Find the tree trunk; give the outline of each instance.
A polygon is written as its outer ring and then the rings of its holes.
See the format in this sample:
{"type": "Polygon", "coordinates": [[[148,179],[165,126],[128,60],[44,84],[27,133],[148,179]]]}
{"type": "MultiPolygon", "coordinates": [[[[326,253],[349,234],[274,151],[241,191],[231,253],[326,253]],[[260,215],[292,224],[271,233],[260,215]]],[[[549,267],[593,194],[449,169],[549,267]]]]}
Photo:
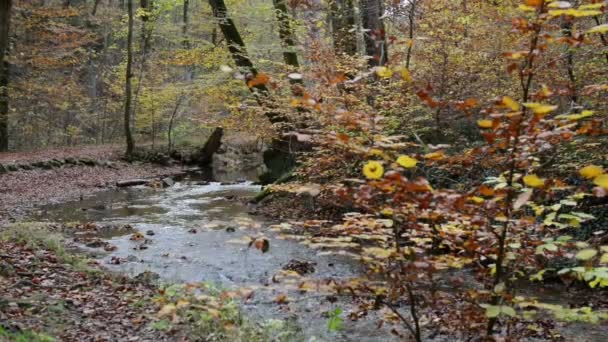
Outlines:
{"type": "Polygon", "coordinates": [[[141,32],[141,52],[139,73],[137,83],[137,87],[134,94],[132,113],[132,128],[136,127],[137,106],[139,102],[139,96],[142,88],[144,75],[146,70],[146,64],[148,52],[151,43],[152,29],[149,27],[150,13],[153,9],[154,4],[153,0],[140,0],[140,6],[144,13],[140,17],[142,21],[141,32]]]}
{"type": "Polygon", "coordinates": [[[183,47],[185,49],[189,49],[190,47],[190,43],[188,37],[189,14],[189,0],[184,0],[183,7],[182,25],[183,47]]]}
{"type": "MultiPolygon", "coordinates": [[[[276,12],[277,19],[279,23],[279,34],[282,42],[284,62],[288,65],[298,69],[299,65],[297,54],[295,50],[295,43],[293,39],[293,32],[291,28],[289,16],[286,5],[285,0],[273,0],[274,7],[276,12]]],[[[297,81],[301,84],[301,80],[293,80],[297,81]]]]}
{"type": "Polygon", "coordinates": [[[368,65],[373,66],[380,66],[386,64],[388,59],[386,37],[384,26],[383,22],[381,18],[384,12],[383,0],[361,0],[361,11],[363,27],[365,31],[365,49],[366,55],[370,57],[368,65]]]}
{"type": "MultiPolygon", "coordinates": [[[[245,45],[232,19],[227,16],[227,9],[224,0],[209,0],[209,3],[213,11],[214,18],[218,21],[218,24],[227,42],[230,53],[237,67],[242,69],[249,74],[246,79],[254,78],[258,73],[253,64],[249,58],[245,45]]],[[[254,88],[263,94],[267,94],[268,90],[264,84],[257,84],[252,87],[249,87],[253,92],[254,88]]]]}
{"type": "MultiPolygon", "coordinates": [[[[270,94],[266,86],[263,82],[249,82],[258,76],[258,72],[249,57],[244,43],[232,19],[227,16],[227,9],[224,0],[208,0],[213,12],[214,16],[225,38],[232,57],[237,67],[246,73],[245,80],[248,88],[254,95],[258,103],[262,106],[269,105],[266,100],[270,94]]],[[[272,123],[287,121],[282,116],[271,110],[264,113],[272,123]]]]}
{"type": "Polygon", "coordinates": [[[357,42],[356,29],[355,10],[353,0],[334,0],[331,4],[331,14],[332,32],[334,43],[334,48],[337,54],[344,54],[352,56],[357,53],[357,42]]]}
{"type": "Polygon", "coordinates": [[[126,150],[126,156],[131,158],[134,148],[134,144],[130,125],[132,93],[132,87],[131,80],[132,78],[133,46],[133,0],[127,0],[128,16],[128,24],[127,47],[127,60],[126,71],[125,94],[124,123],[124,127],[127,147],[126,150]]]}
{"type": "Polygon", "coordinates": [[[8,54],[10,38],[9,40],[10,17],[12,2],[11,0],[0,1],[0,152],[8,150],[8,124],[9,102],[8,92],[9,76],[9,64],[6,59],[8,54]]]}
{"type": "Polygon", "coordinates": [[[95,16],[97,12],[99,4],[101,0],[94,0],[94,4],[91,14],[93,16],[95,16]]]}

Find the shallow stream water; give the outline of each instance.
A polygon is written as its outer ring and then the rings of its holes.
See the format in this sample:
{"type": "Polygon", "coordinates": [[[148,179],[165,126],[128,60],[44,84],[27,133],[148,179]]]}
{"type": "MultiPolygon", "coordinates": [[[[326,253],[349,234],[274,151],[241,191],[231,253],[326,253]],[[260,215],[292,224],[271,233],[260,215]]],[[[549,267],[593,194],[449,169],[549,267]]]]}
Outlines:
{"type": "Polygon", "coordinates": [[[145,271],[158,273],[163,281],[173,283],[209,282],[221,288],[253,288],[255,292],[254,304],[244,302],[243,306],[248,314],[263,319],[273,318],[288,319],[301,329],[306,340],[337,341],[391,341],[387,330],[376,330],[374,321],[351,322],[344,317],[344,329],[338,332],[328,332],[326,313],[338,307],[345,308],[353,303],[332,303],[321,296],[282,289],[273,278],[292,260],[314,264],[314,272],[309,276],[315,280],[342,279],[355,276],[360,272],[358,265],[346,257],[334,256],[318,256],[316,252],[296,242],[282,239],[268,228],[270,223],[249,213],[249,208],[242,199],[255,195],[261,188],[249,182],[226,185],[216,182],[207,183],[188,177],[165,189],[154,189],[144,186],[106,191],[82,200],[47,206],[37,216],[53,222],[92,222],[100,224],[130,225],[143,234],[148,242],[132,241],[129,234],[110,237],[107,241],[118,249],[107,253],[100,249],[87,249],[109,269],[135,276],[145,271]],[[271,248],[265,253],[247,246],[248,237],[263,236],[269,239],[271,248]],[[278,306],[272,302],[275,297],[286,292],[292,300],[287,306],[278,306]],[[114,260],[122,260],[118,265],[114,260]]]}

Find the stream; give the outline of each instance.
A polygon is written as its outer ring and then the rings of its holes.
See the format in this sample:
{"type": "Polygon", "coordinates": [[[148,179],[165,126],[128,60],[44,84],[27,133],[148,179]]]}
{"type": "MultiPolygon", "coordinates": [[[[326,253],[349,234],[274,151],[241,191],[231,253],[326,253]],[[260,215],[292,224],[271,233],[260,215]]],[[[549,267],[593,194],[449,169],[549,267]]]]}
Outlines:
{"type": "Polygon", "coordinates": [[[77,222],[84,223],[91,222],[103,225],[129,225],[144,235],[146,242],[132,241],[130,233],[106,237],[110,244],[117,247],[114,251],[106,252],[102,249],[79,246],[111,270],[135,276],[147,271],[160,275],[161,280],[168,283],[187,283],[208,282],[225,289],[250,288],[255,289],[255,297],[251,304],[242,303],[245,313],[255,319],[280,319],[292,321],[301,330],[305,341],[390,341],[391,335],[386,329],[376,329],[376,321],[367,319],[353,322],[344,317],[344,329],[334,333],[328,330],[326,313],[339,307],[346,312],[353,303],[340,300],[333,303],[313,293],[305,294],[277,286],[275,276],[281,273],[282,268],[294,261],[312,265],[315,270],[308,277],[316,280],[343,279],[360,274],[359,266],[347,257],[333,256],[317,256],[316,252],[294,241],[284,240],[268,228],[271,223],[249,213],[250,209],[242,199],[255,195],[261,188],[250,181],[227,185],[217,182],[206,182],[192,174],[163,190],[142,186],[109,190],[78,201],[50,205],[41,209],[37,216],[53,222],[72,223],[77,222]],[[248,237],[261,235],[268,238],[271,246],[266,253],[248,246],[248,237]],[[291,302],[285,307],[274,304],[274,297],[287,292],[291,302]]]}
{"type": "MultiPolygon", "coordinates": [[[[98,248],[79,247],[84,249],[110,270],[136,276],[146,271],[158,274],[164,283],[187,283],[208,282],[220,288],[232,289],[247,288],[254,289],[255,297],[250,303],[244,302],[242,306],[247,315],[255,319],[265,320],[273,318],[291,321],[301,330],[304,341],[396,341],[387,326],[377,329],[377,317],[370,316],[358,321],[351,321],[343,314],[344,325],[341,331],[330,332],[327,327],[327,313],[339,307],[346,313],[356,305],[350,300],[329,300],[323,296],[284,288],[274,280],[284,266],[297,261],[313,266],[314,271],[306,275],[311,279],[321,281],[354,277],[362,272],[357,263],[348,258],[334,255],[318,256],[317,252],[294,241],[284,240],[268,228],[272,223],[249,213],[250,209],[242,199],[252,197],[261,189],[251,182],[229,183],[207,182],[199,176],[189,175],[167,188],[153,188],[142,186],[105,191],[79,201],[50,205],[42,208],[36,217],[54,222],[93,222],[98,224],[129,225],[145,236],[145,242],[131,240],[131,232],[104,237],[117,249],[107,252],[98,248]],[[266,253],[248,246],[249,237],[262,235],[268,238],[270,247],[266,253]],[[280,306],[273,302],[275,297],[285,293],[289,295],[290,303],[280,306]]],[[[600,326],[572,324],[558,328],[568,341],[606,341],[606,329],[600,326]]],[[[432,341],[450,341],[449,337],[438,337],[432,341]]],[[[558,294],[553,299],[562,297],[558,294]]]]}

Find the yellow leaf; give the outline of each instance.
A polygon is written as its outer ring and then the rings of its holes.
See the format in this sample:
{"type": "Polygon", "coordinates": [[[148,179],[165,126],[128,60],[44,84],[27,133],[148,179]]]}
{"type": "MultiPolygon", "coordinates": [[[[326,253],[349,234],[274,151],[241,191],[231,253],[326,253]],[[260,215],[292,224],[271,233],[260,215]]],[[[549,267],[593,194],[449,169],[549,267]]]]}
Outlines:
{"type": "Polygon", "coordinates": [[[593,183],[605,189],[608,189],[608,174],[603,174],[594,178],[593,183]]]}
{"type": "Polygon", "coordinates": [[[444,152],[431,152],[433,153],[429,153],[424,156],[425,159],[434,160],[440,160],[444,158],[446,156],[442,153],[444,152]]]}
{"type": "Polygon", "coordinates": [[[167,304],[166,306],[165,304],[157,314],[158,317],[163,317],[168,315],[172,315],[177,309],[175,305],[173,304],[167,304]]]}
{"type": "Polygon", "coordinates": [[[370,149],[368,152],[369,157],[370,156],[375,156],[382,157],[382,158],[386,157],[385,153],[381,150],[374,148],[370,149]]]}
{"type": "Polygon", "coordinates": [[[518,111],[520,110],[520,106],[519,103],[518,103],[510,97],[508,96],[504,96],[502,100],[503,104],[509,108],[513,111],[518,111]]]}
{"type": "Polygon", "coordinates": [[[589,117],[594,115],[594,112],[589,110],[584,110],[579,114],[572,114],[568,115],[564,114],[556,116],[555,118],[558,119],[565,119],[575,121],[575,120],[579,120],[584,118],[589,117]]]}
{"type": "Polygon", "coordinates": [[[602,264],[608,264],[608,253],[604,253],[601,257],[599,263],[602,264]]]}
{"type": "Polygon", "coordinates": [[[408,156],[402,155],[403,156],[399,156],[396,162],[401,166],[405,168],[412,168],[416,167],[417,164],[417,160],[408,156]]]}
{"type": "Polygon", "coordinates": [[[580,175],[587,179],[593,179],[605,172],[601,166],[593,165],[588,165],[579,171],[580,175]]]}
{"type": "Polygon", "coordinates": [[[185,307],[187,307],[190,303],[188,301],[181,299],[177,301],[176,308],[179,309],[185,307]]]}
{"type": "Polygon", "coordinates": [[[406,81],[407,82],[411,82],[412,80],[411,74],[410,73],[408,69],[404,67],[399,67],[395,69],[396,73],[397,71],[402,80],[406,81]]]}
{"type": "Polygon", "coordinates": [[[597,10],[565,9],[559,9],[557,10],[551,10],[549,11],[549,15],[554,16],[558,16],[565,15],[574,17],[578,17],[595,16],[604,14],[601,11],[597,10]]]}
{"type": "Polygon", "coordinates": [[[376,161],[369,161],[364,165],[363,170],[363,174],[369,179],[379,179],[383,176],[384,172],[384,169],[381,163],[376,161]]]}
{"type": "Polygon", "coordinates": [[[588,30],[587,33],[608,33],[608,24],[603,24],[594,27],[588,30]]]}
{"type": "Polygon", "coordinates": [[[605,5],[602,3],[594,3],[596,4],[591,4],[583,5],[579,6],[579,9],[582,10],[589,10],[593,9],[597,10],[602,8],[605,5]]]}
{"type": "Polygon", "coordinates": [[[380,67],[379,66],[376,70],[376,74],[380,77],[383,78],[391,78],[393,75],[393,71],[386,67],[382,67],[384,66],[380,67]]]}
{"type": "Polygon", "coordinates": [[[531,12],[535,11],[537,10],[533,7],[522,4],[521,3],[518,7],[519,10],[531,12]]]}
{"type": "Polygon", "coordinates": [[[551,105],[536,103],[525,103],[522,105],[530,109],[536,114],[540,115],[544,115],[549,113],[557,109],[559,107],[555,105],[551,105]]]}
{"type": "Polygon", "coordinates": [[[484,119],[480,119],[482,120],[478,120],[477,123],[480,128],[492,128],[493,124],[493,122],[492,120],[484,119]]]}
{"type": "Polygon", "coordinates": [[[485,200],[483,198],[476,196],[470,196],[472,197],[467,198],[471,201],[477,204],[480,204],[484,202],[485,200]]]}
{"type": "Polygon", "coordinates": [[[364,253],[378,259],[384,259],[388,258],[392,255],[394,251],[391,249],[382,248],[376,247],[370,247],[368,248],[364,248],[364,253]]]}
{"type": "Polygon", "coordinates": [[[530,187],[534,188],[538,188],[544,186],[544,180],[540,178],[536,175],[535,174],[531,174],[523,177],[523,180],[524,184],[530,187]]]}

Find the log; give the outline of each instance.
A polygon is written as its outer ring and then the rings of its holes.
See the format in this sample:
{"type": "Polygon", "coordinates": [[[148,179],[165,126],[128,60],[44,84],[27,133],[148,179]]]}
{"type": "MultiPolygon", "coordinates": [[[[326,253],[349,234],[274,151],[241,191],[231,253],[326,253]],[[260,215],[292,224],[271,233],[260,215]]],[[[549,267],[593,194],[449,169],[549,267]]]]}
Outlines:
{"type": "Polygon", "coordinates": [[[121,188],[126,187],[136,186],[140,185],[144,185],[148,184],[149,181],[144,179],[132,179],[128,180],[118,181],[116,184],[116,186],[121,188]]]}

